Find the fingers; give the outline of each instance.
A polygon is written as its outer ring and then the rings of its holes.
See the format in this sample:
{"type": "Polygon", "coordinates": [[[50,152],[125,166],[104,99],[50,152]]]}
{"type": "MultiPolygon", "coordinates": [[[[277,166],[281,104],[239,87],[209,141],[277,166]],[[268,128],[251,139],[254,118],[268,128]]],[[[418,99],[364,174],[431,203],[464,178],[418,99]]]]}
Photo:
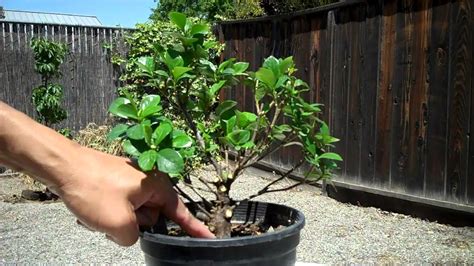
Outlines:
{"type": "Polygon", "coordinates": [[[121,204],[117,204],[114,208],[107,209],[102,215],[103,218],[107,217],[108,221],[102,221],[101,227],[104,233],[106,233],[108,239],[110,239],[118,244],[122,246],[130,246],[136,243],[138,239],[139,235],[139,229],[137,221],[137,217],[134,211],[132,206],[126,203],[121,204]],[[121,213],[121,216],[116,214],[121,213]]]}
{"type": "Polygon", "coordinates": [[[156,224],[158,220],[159,214],[159,210],[156,208],[143,206],[141,207],[135,211],[137,219],[138,224],[144,226],[148,226],[150,227],[156,224]]]}
{"type": "Polygon", "coordinates": [[[214,234],[211,233],[207,227],[192,215],[182,201],[178,197],[175,193],[174,199],[169,201],[164,207],[162,211],[167,217],[175,222],[180,225],[182,229],[186,231],[190,236],[201,238],[215,238],[214,234]]]}

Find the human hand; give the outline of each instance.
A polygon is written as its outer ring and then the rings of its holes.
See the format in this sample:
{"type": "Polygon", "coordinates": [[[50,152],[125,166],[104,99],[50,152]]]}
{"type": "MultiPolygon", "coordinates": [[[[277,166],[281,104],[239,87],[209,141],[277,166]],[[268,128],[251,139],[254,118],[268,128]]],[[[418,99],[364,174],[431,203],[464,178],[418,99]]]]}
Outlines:
{"type": "Polygon", "coordinates": [[[193,217],[175,192],[167,176],[158,172],[154,172],[148,175],[137,169],[129,159],[108,155],[86,148],[82,148],[81,161],[73,167],[65,172],[68,176],[56,189],[68,208],[76,215],[81,223],[92,230],[103,232],[112,240],[120,245],[127,246],[133,245],[137,241],[139,233],[139,225],[151,226],[156,223],[160,212],[164,215],[178,224],[189,234],[194,237],[211,238],[215,237],[200,221],[193,217]]]}

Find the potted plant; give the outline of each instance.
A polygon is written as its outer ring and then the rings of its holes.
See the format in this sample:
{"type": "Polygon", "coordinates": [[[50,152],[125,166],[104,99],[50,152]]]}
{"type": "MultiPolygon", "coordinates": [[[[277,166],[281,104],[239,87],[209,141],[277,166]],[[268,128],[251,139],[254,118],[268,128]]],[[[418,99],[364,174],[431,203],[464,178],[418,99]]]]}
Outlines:
{"type": "Polygon", "coordinates": [[[313,183],[331,177],[331,172],[342,158],[329,150],[338,139],[330,136],[328,126],[320,119],[321,105],[306,102],[301,94],[309,90],[308,84],[294,76],[296,70],[292,57],[281,59],[270,57],[265,60],[262,67],[256,72],[247,71],[249,64],[230,59],[216,65],[214,52],[219,45],[215,40],[208,38],[210,29],[208,24],[193,20],[180,13],[172,12],[169,16],[177,30],[171,33],[178,42],[165,44],[155,43],[153,56],[138,58],[139,78],[134,86],[135,90],[120,89],[122,96],[113,101],[109,111],[123,121],[112,129],[109,135],[110,139],[121,139],[124,151],[136,159],[140,168],[145,172],[157,170],[168,174],[174,183],[182,183],[190,192],[176,186],[177,192],[189,201],[189,209],[205,222],[217,239],[194,239],[188,237],[171,223],[162,219],[155,227],[142,229],[141,242],[147,263],[159,265],[291,265],[295,263],[295,252],[305,217],[297,210],[280,205],[249,201],[256,197],[268,193],[290,189],[304,183],[313,183]],[[232,200],[229,193],[234,183],[246,169],[258,163],[268,155],[282,148],[290,146],[299,147],[302,159],[286,172],[280,172],[280,177],[271,182],[258,192],[241,201],[232,200]],[[255,103],[255,112],[240,110],[236,101],[220,99],[220,91],[225,90],[235,90],[237,84],[245,82],[247,90],[253,92],[255,103]],[[302,181],[287,188],[274,188],[275,184],[288,177],[305,164],[310,165],[302,181]],[[193,171],[197,164],[211,164],[215,173],[211,176],[192,176],[193,171]],[[187,194],[191,192],[196,193],[200,199],[197,203],[187,194]],[[267,232],[271,227],[284,229],[267,232]],[[202,195],[201,191],[206,191],[212,198],[202,195]],[[281,123],[283,117],[287,118],[287,123],[281,123]]]}

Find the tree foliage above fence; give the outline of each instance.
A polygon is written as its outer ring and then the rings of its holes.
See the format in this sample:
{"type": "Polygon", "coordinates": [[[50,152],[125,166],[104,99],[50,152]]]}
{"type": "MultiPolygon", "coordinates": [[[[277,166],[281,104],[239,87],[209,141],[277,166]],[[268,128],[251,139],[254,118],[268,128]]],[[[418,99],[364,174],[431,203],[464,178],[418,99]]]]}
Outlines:
{"type": "Polygon", "coordinates": [[[167,20],[167,14],[171,11],[178,11],[183,13],[190,17],[196,17],[213,21],[217,20],[238,19],[242,19],[262,16],[267,15],[271,15],[287,13],[303,9],[312,8],[331,3],[338,2],[338,0],[197,0],[181,0],[177,1],[167,0],[161,0],[157,5],[157,9],[153,9],[152,20],[167,20]]]}

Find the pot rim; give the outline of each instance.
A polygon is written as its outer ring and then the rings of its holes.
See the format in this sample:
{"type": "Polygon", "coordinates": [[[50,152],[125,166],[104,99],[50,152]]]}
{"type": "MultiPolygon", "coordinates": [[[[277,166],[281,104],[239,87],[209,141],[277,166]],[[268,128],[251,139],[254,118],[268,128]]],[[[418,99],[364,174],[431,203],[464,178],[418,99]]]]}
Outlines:
{"type": "Polygon", "coordinates": [[[264,204],[274,205],[287,208],[296,213],[295,222],[291,225],[281,230],[268,233],[268,232],[258,236],[249,236],[221,239],[212,239],[198,238],[182,237],[170,236],[159,234],[155,234],[140,230],[140,235],[141,241],[148,241],[163,244],[179,246],[196,247],[204,247],[241,246],[275,241],[276,240],[280,240],[299,232],[305,226],[305,218],[302,212],[294,208],[285,205],[263,202],[259,202],[264,204]]]}

